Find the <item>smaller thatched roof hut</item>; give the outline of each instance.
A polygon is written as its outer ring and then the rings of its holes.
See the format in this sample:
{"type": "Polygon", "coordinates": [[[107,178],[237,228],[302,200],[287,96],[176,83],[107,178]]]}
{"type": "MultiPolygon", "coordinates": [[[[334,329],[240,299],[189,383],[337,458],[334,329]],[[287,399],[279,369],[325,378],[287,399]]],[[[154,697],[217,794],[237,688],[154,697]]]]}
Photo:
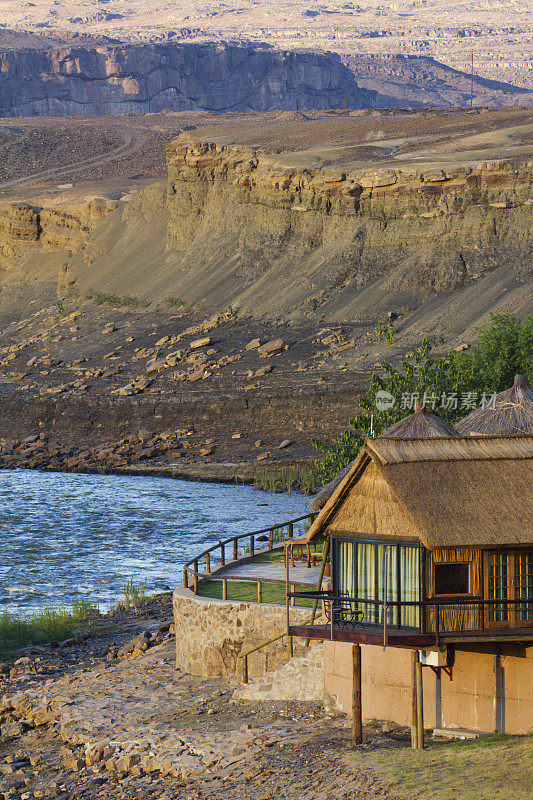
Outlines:
{"type": "MultiPolygon", "coordinates": [[[[415,439],[439,437],[455,437],[459,434],[454,427],[437,416],[426,411],[421,404],[417,402],[414,413],[391,425],[380,436],[387,437],[415,439]]],[[[311,510],[318,511],[323,508],[336,489],[349,472],[355,462],[353,461],[339,473],[315,495],[311,503],[311,510]]]]}
{"type": "Polygon", "coordinates": [[[515,375],[513,386],[497,395],[495,401],[475,410],[457,424],[457,431],[463,435],[505,435],[533,433],[533,388],[524,375],[515,375]]]}

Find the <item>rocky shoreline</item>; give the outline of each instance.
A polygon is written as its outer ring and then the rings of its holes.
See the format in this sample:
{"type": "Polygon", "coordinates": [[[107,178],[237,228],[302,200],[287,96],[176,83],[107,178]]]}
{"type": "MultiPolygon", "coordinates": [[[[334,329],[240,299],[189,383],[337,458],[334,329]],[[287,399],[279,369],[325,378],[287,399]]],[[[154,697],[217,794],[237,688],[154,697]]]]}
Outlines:
{"type": "MultiPolygon", "coordinates": [[[[53,797],[75,800],[112,797],[116,800],[169,800],[240,797],[250,800],[266,800],[271,797],[331,800],[394,798],[370,769],[349,768],[343,754],[349,750],[351,734],[343,715],[325,712],[319,703],[239,701],[231,699],[240,682],[233,676],[201,678],[176,670],[170,594],[153,597],[140,611],[115,612],[98,621],[99,631],[47,646],[29,647],[11,655],[12,664],[0,669],[0,795],[3,799],[53,797]]],[[[367,748],[408,746],[408,732],[396,729],[393,737],[374,725],[367,728],[367,748]]]]}

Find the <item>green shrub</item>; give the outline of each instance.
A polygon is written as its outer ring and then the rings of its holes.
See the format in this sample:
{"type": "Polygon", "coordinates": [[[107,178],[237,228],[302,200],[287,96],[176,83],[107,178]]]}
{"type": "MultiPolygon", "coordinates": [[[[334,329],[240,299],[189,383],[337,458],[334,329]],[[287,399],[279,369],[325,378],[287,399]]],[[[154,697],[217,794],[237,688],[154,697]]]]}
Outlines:
{"type": "Polygon", "coordinates": [[[502,391],[511,386],[517,372],[533,377],[533,315],[523,321],[512,314],[492,314],[490,326],[480,330],[476,347],[459,352],[452,351],[439,358],[430,357],[437,342],[428,338],[396,367],[386,361],[381,363],[382,374],[373,373],[368,388],[358,402],[364,413],[358,415],[349,420],[350,427],[330,443],[314,438],[312,445],[326,456],[315,462],[314,475],[318,482],[327,483],[356,457],[365,439],[372,434],[377,435],[412,412],[414,408],[402,406],[402,396],[418,395],[419,399],[435,398],[433,403],[427,403],[425,407],[453,425],[471,411],[457,403],[457,407],[442,405],[442,396],[476,393],[478,398],[502,391]],[[391,408],[380,412],[376,407],[376,395],[381,389],[389,393],[397,400],[391,408]]]}
{"type": "Polygon", "coordinates": [[[110,305],[114,307],[131,307],[144,308],[150,304],[136,297],[126,296],[122,297],[117,295],[100,292],[96,292],[90,298],[96,305],[110,305]]]}
{"type": "Polygon", "coordinates": [[[265,491],[278,492],[286,492],[290,495],[293,490],[305,495],[313,493],[316,490],[317,482],[313,469],[307,469],[296,466],[284,467],[277,473],[274,473],[267,470],[257,470],[254,474],[254,487],[265,491]]]}

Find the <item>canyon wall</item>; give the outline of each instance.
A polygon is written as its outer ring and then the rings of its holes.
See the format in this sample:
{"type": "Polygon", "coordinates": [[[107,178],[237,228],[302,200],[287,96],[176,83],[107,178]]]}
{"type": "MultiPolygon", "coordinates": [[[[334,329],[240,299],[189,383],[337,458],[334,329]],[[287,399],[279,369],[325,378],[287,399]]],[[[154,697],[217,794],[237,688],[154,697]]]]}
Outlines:
{"type": "Polygon", "coordinates": [[[31,304],[37,304],[33,310],[51,304],[66,292],[69,270],[69,260],[73,255],[82,251],[89,234],[107,214],[111,213],[117,206],[116,202],[103,199],[94,199],[90,201],[57,208],[48,208],[19,201],[0,203],[0,323],[5,324],[27,316],[31,304]]]}
{"type": "Polygon", "coordinates": [[[52,50],[7,50],[0,53],[0,116],[78,116],[109,115],[142,111],[207,109],[214,112],[308,108],[321,109],[345,107],[360,108],[371,107],[377,92],[358,88],[353,74],[336,55],[281,51],[271,51],[225,45],[186,45],[163,44],[138,46],[131,45],[87,47],[68,47],[52,50]]]}
{"type": "Polygon", "coordinates": [[[181,137],[167,148],[168,179],[140,191],[128,203],[97,203],[75,213],[57,212],[14,202],[0,208],[0,296],[3,318],[11,316],[10,296],[19,293],[18,318],[29,300],[39,297],[41,304],[70,292],[84,299],[100,292],[120,297],[133,297],[148,304],[194,305],[210,313],[231,309],[257,318],[298,319],[316,315],[324,320],[373,322],[393,308],[409,308],[425,331],[434,328],[438,320],[462,331],[504,302],[518,313],[528,309],[532,259],[530,232],[532,165],[501,161],[483,162],[473,166],[366,166],[360,169],[315,169],[287,166],[290,157],[271,155],[240,146],[198,142],[181,137]]]}
{"type": "Polygon", "coordinates": [[[229,303],[243,313],[275,315],[291,310],[320,309],[326,316],[351,319],[364,312],[378,292],[389,297],[399,293],[423,296],[461,291],[504,267],[514,283],[526,280],[531,273],[531,241],[528,234],[531,211],[532,165],[497,161],[472,166],[383,167],[367,165],[359,169],[302,169],[283,164],[282,158],[239,147],[189,141],[181,137],[167,148],[168,166],[167,208],[169,215],[167,234],[175,270],[175,291],[192,301],[216,297],[219,307],[229,303]]]}

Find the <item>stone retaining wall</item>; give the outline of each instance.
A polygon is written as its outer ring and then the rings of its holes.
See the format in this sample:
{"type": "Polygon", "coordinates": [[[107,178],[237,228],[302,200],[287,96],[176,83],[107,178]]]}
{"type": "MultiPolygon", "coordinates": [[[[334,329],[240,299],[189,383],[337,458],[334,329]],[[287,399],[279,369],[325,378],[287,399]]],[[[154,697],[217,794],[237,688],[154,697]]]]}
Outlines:
{"type": "MultiPolygon", "coordinates": [[[[179,669],[193,674],[207,676],[233,674],[242,674],[242,660],[239,654],[283,632],[286,625],[285,607],[276,605],[225,601],[196,596],[189,590],[180,587],[174,591],[173,600],[176,643],[176,664],[179,669]]],[[[287,636],[250,655],[248,662],[249,676],[259,676],[278,668],[289,660],[287,636]]],[[[302,624],[310,618],[310,609],[291,608],[291,620],[296,624],[302,624]]],[[[294,638],[294,653],[304,650],[305,639],[294,638]]]]}

